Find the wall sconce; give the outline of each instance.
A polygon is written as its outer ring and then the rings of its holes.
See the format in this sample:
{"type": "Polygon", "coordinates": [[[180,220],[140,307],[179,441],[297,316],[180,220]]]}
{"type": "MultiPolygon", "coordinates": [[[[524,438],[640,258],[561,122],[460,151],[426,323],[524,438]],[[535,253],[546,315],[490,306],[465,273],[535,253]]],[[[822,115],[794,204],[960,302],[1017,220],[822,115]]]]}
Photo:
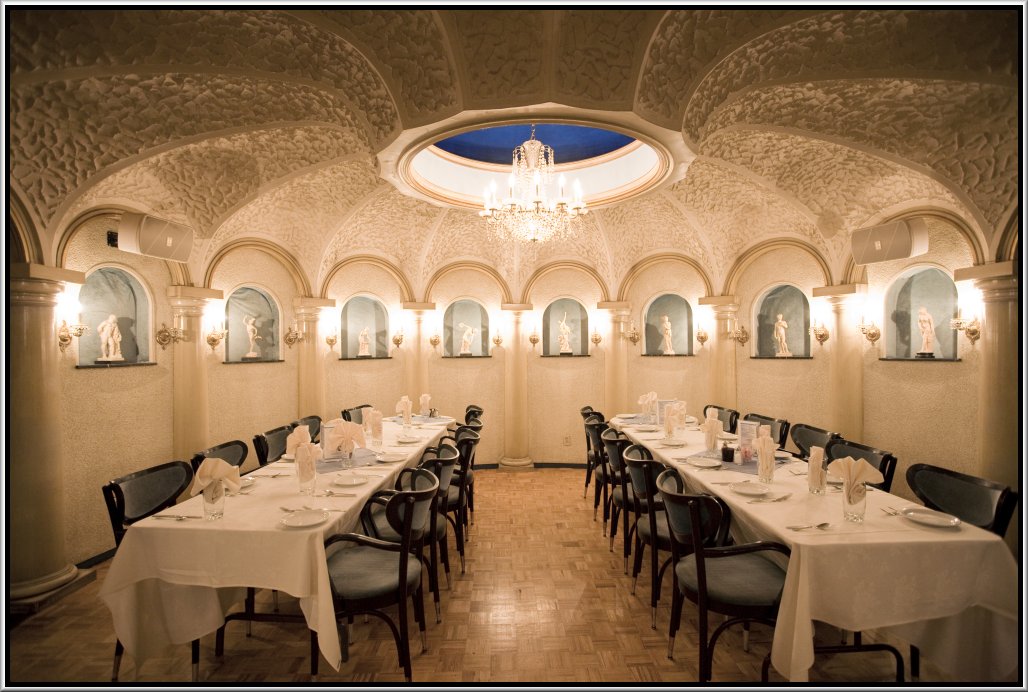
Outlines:
{"type": "Polygon", "coordinates": [[[441,342],[441,337],[437,334],[435,334],[429,338],[430,345],[434,348],[438,346],[441,342]]]}
{"type": "Polygon", "coordinates": [[[227,330],[223,328],[212,327],[205,338],[206,342],[210,347],[213,352],[227,334],[227,330]]]}
{"type": "Polygon", "coordinates": [[[873,346],[881,336],[881,331],[873,321],[869,324],[861,323],[858,327],[867,340],[871,342],[873,346]]]}
{"type": "Polygon", "coordinates": [[[822,324],[815,323],[811,329],[811,333],[819,344],[822,345],[830,338],[830,334],[827,328],[822,324]]]}
{"type": "Polygon", "coordinates": [[[398,349],[403,342],[404,338],[402,327],[399,332],[392,337],[392,342],[398,349]]]}
{"type": "Polygon", "coordinates": [[[80,337],[90,328],[84,324],[74,324],[69,327],[66,321],[62,320],[61,325],[58,330],[58,341],[61,352],[64,353],[67,348],[70,344],[73,337],[76,338],[80,337]]]}
{"type": "Polygon", "coordinates": [[[502,337],[498,332],[492,339],[493,344],[497,347],[501,346],[501,345],[503,341],[502,337]]]}
{"type": "Polygon", "coordinates": [[[330,347],[330,351],[334,349],[334,347],[338,341],[338,336],[335,332],[331,334],[326,336],[325,339],[326,344],[330,347]]]}
{"type": "Polygon", "coordinates": [[[598,331],[594,331],[590,338],[590,340],[594,345],[598,346],[601,342],[602,338],[598,331]]]}
{"type": "Polygon", "coordinates": [[[699,342],[701,349],[709,338],[708,333],[701,327],[697,329],[695,336],[696,340],[699,342]]]}
{"type": "Polygon", "coordinates": [[[176,327],[168,328],[163,322],[161,328],[156,331],[155,336],[156,341],[164,351],[166,346],[173,343],[177,343],[184,339],[184,333],[182,329],[176,327]]]}
{"type": "Polygon", "coordinates": [[[630,331],[623,333],[623,337],[628,339],[633,345],[638,344],[641,337],[636,327],[634,322],[632,321],[630,331]]]}
{"type": "Polygon", "coordinates": [[[736,328],[728,333],[728,338],[735,341],[741,345],[745,345],[749,339],[749,334],[745,327],[746,326],[737,326],[736,328]]]}
{"type": "Polygon", "coordinates": [[[959,331],[963,331],[973,347],[975,343],[981,336],[980,330],[981,326],[979,321],[976,317],[970,320],[959,318],[955,318],[950,321],[950,328],[959,331]]]}
{"type": "Polygon", "coordinates": [[[540,338],[536,331],[534,331],[529,335],[528,339],[532,346],[534,351],[535,346],[540,342],[540,338]]]}
{"type": "Polygon", "coordinates": [[[305,335],[296,329],[296,323],[294,323],[287,331],[282,340],[291,348],[295,343],[304,341],[305,335]]]}

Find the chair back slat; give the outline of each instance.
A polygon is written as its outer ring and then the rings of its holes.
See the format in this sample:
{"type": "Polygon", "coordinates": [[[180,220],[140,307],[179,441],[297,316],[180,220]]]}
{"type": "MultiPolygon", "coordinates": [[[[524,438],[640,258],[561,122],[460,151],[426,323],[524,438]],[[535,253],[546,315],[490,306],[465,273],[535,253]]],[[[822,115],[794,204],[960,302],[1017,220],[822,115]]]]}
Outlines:
{"type": "Polygon", "coordinates": [[[906,472],[907,483],[916,496],[931,509],[951,514],[970,524],[986,529],[1001,536],[1005,534],[1018,501],[1018,492],[1003,484],[930,464],[918,463],[910,466],[906,472]]]}
{"type": "Polygon", "coordinates": [[[191,463],[195,474],[204,458],[219,458],[231,465],[241,467],[247,458],[248,450],[246,443],[241,440],[230,440],[197,453],[192,457],[191,463]]]}
{"type": "Polygon", "coordinates": [[[179,495],[185,491],[192,481],[193,473],[192,466],[184,461],[172,461],[114,479],[103,486],[102,490],[117,546],[119,545],[129,525],[175,504],[179,495]]]}
{"type": "Polygon", "coordinates": [[[766,425],[770,427],[770,435],[780,449],[784,449],[786,443],[788,439],[788,434],[790,427],[789,420],[777,419],[751,412],[744,416],[743,420],[756,422],[760,425],[766,425]]]}
{"type": "Polygon", "coordinates": [[[718,419],[722,422],[724,431],[736,434],[739,415],[738,411],[731,409],[715,405],[706,405],[702,411],[705,418],[707,415],[707,411],[711,409],[716,410],[718,419]]]}
{"type": "Polygon", "coordinates": [[[839,434],[830,431],[805,424],[800,423],[792,426],[791,433],[792,439],[798,450],[802,459],[809,459],[810,453],[810,449],[815,446],[823,448],[827,448],[829,440],[839,437],[839,434]]]}
{"type": "Polygon", "coordinates": [[[830,461],[847,457],[864,460],[881,472],[883,476],[883,483],[868,484],[888,492],[890,491],[897,463],[896,457],[888,451],[881,450],[862,444],[848,441],[840,437],[829,439],[825,448],[825,460],[830,461]]]}

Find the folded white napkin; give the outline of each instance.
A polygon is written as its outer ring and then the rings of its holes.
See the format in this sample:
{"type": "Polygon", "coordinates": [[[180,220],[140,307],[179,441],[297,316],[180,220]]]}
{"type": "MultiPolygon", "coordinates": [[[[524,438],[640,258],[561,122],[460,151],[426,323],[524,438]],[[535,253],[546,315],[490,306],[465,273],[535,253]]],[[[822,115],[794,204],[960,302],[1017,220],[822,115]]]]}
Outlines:
{"type": "MultiPolygon", "coordinates": [[[[768,434],[761,434],[758,430],[758,438],[753,442],[757,452],[758,478],[768,479],[772,478],[774,473],[775,459],[774,453],[777,446],[768,434]]],[[[769,426],[761,426],[761,430],[769,430],[769,426]]]]}
{"type": "Polygon", "coordinates": [[[334,425],[326,434],[325,451],[333,451],[340,450],[345,453],[351,453],[355,446],[366,447],[363,427],[357,423],[339,420],[334,425]]]}
{"type": "Polygon", "coordinates": [[[678,417],[679,424],[682,425],[686,422],[687,412],[686,401],[679,401],[672,405],[678,417]]]}
{"type": "Polygon", "coordinates": [[[198,494],[211,483],[220,479],[232,493],[240,490],[239,468],[228,464],[225,460],[218,458],[204,458],[194,477],[194,482],[190,492],[191,496],[198,494]]]}
{"type": "Polygon", "coordinates": [[[650,412],[655,407],[657,400],[657,392],[651,391],[639,397],[638,402],[641,412],[645,414],[650,412]]]}
{"type": "Polygon", "coordinates": [[[670,405],[665,409],[664,420],[664,427],[665,437],[669,438],[673,437],[675,429],[678,427],[679,421],[679,417],[678,412],[670,405]]]}
{"type": "Polygon", "coordinates": [[[843,491],[849,503],[854,504],[860,500],[866,491],[864,483],[880,483],[884,481],[882,473],[863,459],[855,459],[851,457],[845,457],[830,462],[828,466],[828,472],[843,479],[843,491]]]}
{"type": "Polygon", "coordinates": [[[383,417],[382,412],[377,409],[368,409],[363,413],[363,418],[367,425],[373,439],[378,440],[382,440],[382,421],[383,417]]]}
{"type": "Polygon", "coordinates": [[[817,446],[811,446],[810,451],[808,465],[808,488],[814,489],[823,490],[825,485],[824,452],[824,448],[817,446]]]}
{"type": "Polygon", "coordinates": [[[700,430],[704,432],[706,449],[709,451],[715,451],[717,447],[717,437],[723,430],[722,421],[717,418],[715,413],[714,417],[708,416],[704,423],[699,425],[700,430]]]}
{"type": "Polygon", "coordinates": [[[420,410],[423,415],[427,415],[429,411],[430,407],[431,396],[427,393],[421,395],[419,400],[420,406],[420,410]]]}
{"type": "Polygon", "coordinates": [[[411,425],[411,411],[412,403],[408,396],[404,395],[399,401],[396,406],[396,413],[401,414],[403,421],[403,425],[411,425]]]}
{"type": "Polygon", "coordinates": [[[294,455],[297,445],[303,443],[311,443],[311,438],[308,425],[299,425],[286,437],[285,454],[294,455]]]}
{"type": "Polygon", "coordinates": [[[299,444],[295,450],[295,462],[298,479],[301,484],[310,482],[315,476],[316,462],[322,458],[323,453],[318,445],[309,442],[299,444]]]}

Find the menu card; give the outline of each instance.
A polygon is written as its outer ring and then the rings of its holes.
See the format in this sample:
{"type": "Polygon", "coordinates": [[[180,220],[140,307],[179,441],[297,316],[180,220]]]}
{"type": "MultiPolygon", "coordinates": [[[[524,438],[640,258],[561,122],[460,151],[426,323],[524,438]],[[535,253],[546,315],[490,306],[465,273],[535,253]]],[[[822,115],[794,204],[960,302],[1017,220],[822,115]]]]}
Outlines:
{"type": "Polygon", "coordinates": [[[753,461],[755,457],[755,442],[758,431],[759,423],[755,421],[739,421],[738,426],[738,436],[739,450],[743,463],[748,463],[753,461]]]}

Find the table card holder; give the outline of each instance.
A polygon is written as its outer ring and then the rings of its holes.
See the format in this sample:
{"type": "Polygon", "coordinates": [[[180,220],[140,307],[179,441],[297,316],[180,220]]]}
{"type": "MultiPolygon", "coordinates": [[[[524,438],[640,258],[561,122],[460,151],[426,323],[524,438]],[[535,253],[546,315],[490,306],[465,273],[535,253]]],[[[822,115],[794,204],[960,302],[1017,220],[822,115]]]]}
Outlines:
{"type": "Polygon", "coordinates": [[[656,425],[664,425],[664,417],[668,406],[675,403],[678,399],[672,399],[670,400],[659,400],[655,403],[657,407],[656,412],[657,416],[656,425]]]}
{"type": "Polygon", "coordinates": [[[753,461],[755,456],[755,449],[754,444],[757,436],[759,423],[755,421],[740,421],[738,424],[738,447],[743,463],[748,463],[753,461]]]}

